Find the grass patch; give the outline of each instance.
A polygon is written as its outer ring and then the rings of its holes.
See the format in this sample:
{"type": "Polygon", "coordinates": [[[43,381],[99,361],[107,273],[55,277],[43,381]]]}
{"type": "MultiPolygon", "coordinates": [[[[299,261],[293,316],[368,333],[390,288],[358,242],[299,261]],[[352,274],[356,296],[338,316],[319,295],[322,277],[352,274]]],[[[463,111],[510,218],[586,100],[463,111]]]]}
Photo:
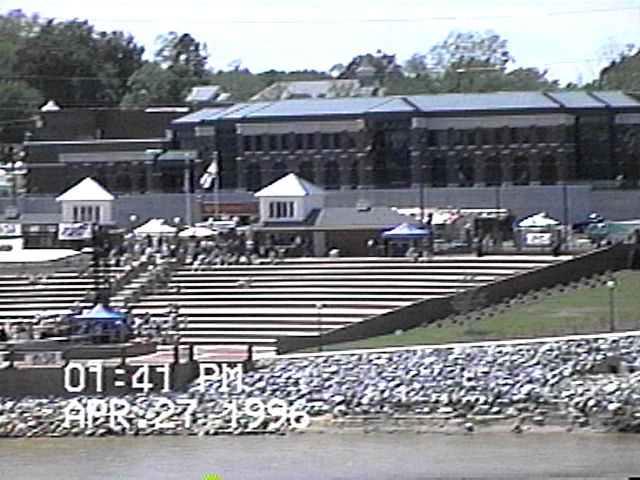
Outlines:
{"type": "MultiPolygon", "coordinates": [[[[399,334],[390,334],[357,341],[323,346],[323,350],[337,350],[461,342],[538,337],[605,332],[610,331],[610,292],[607,286],[600,282],[597,286],[580,286],[576,289],[566,287],[562,293],[555,289],[550,295],[538,294],[536,300],[525,300],[525,305],[511,306],[501,313],[487,314],[492,309],[484,309],[485,317],[477,320],[478,312],[472,312],[464,317],[464,321],[449,319],[440,320],[428,326],[415,328],[399,334]]],[[[615,273],[616,287],[613,292],[614,306],[614,326],[617,331],[640,329],[640,271],[625,270],[615,273]]]]}

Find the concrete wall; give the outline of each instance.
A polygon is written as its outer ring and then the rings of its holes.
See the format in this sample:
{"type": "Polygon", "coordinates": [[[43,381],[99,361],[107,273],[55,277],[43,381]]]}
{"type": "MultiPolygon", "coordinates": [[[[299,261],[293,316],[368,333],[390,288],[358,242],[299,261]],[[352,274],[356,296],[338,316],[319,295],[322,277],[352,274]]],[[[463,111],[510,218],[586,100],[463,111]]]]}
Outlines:
{"type": "Polygon", "coordinates": [[[422,301],[392,312],[327,333],[319,337],[284,337],[279,339],[278,344],[279,351],[283,353],[319,345],[351,341],[394,332],[399,329],[405,330],[441,319],[456,312],[456,303],[465,301],[464,296],[474,295],[474,308],[480,308],[526,292],[573,281],[595,274],[627,268],[631,246],[623,244],[579,256],[571,260],[528,272],[449,297],[422,301]]]}

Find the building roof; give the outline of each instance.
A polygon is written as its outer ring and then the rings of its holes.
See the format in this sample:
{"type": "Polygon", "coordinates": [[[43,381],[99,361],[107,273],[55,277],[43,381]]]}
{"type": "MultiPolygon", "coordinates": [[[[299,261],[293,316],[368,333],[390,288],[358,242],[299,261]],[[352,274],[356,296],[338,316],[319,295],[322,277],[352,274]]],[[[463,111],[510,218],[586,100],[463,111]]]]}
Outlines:
{"type": "Polygon", "coordinates": [[[308,230],[323,231],[338,230],[342,231],[357,230],[380,231],[392,228],[407,221],[407,215],[402,215],[388,207],[374,207],[366,209],[360,209],[352,207],[325,207],[321,209],[314,209],[303,221],[293,222],[265,222],[258,226],[257,230],[278,230],[282,231],[293,230],[308,230]]]}
{"type": "Polygon", "coordinates": [[[416,106],[418,110],[425,112],[470,111],[477,110],[481,111],[502,110],[545,109],[554,109],[560,107],[551,99],[539,92],[493,92],[487,93],[440,94],[410,96],[406,99],[416,106]]]}
{"type": "Polygon", "coordinates": [[[360,209],[353,207],[327,207],[322,210],[315,225],[316,229],[327,230],[381,230],[391,228],[403,223],[407,222],[407,217],[388,207],[373,207],[366,209],[360,209]]]}
{"type": "Polygon", "coordinates": [[[220,85],[206,85],[204,86],[194,86],[191,90],[187,96],[185,100],[190,103],[203,102],[207,102],[214,101],[222,91],[220,85]]]}
{"type": "Polygon", "coordinates": [[[362,96],[359,80],[354,79],[328,79],[324,80],[292,81],[284,81],[276,82],[251,97],[250,101],[272,101],[296,98],[332,98],[362,96]]]}
{"type": "Polygon", "coordinates": [[[205,108],[176,119],[171,122],[173,124],[179,124],[200,123],[201,121],[214,120],[219,118],[220,114],[229,109],[225,107],[219,107],[217,108],[205,108]]]}
{"type": "Polygon", "coordinates": [[[622,108],[627,107],[640,107],[640,102],[629,96],[620,91],[593,91],[591,95],[606,103],[610,107],[622,108]]]}
{"type": "Polygon", "coordinates": [[[97,182],[89,177],[87,177],[57,197],[55,201],[109,201],[114,200],[114,196],[105,189],[97,182]]]}
{"type": "Polygon", "coordinates": [[[161,161],[179,161],[183,162],[189,160],[194,160],[198,158],[198,150],[167,150],[157,155],[156,160],[161,161]]]}
{"type": "Polygon", "coordinates": [[[321,188],[299,177],[293,173],[289,173],[289,174],[277,180],[254,194],[254,196],[258,198],[265,197],[300,197],[304,196],[325,194],[325,191],[321,188]]]}
{"type": "Polygon", "coordinates": [[[261,118],[329,115],[360,115],[370,112],[409,112],[414,111],[413,107],[405,102],[399,97],[354,97],[355,98],[319,99],[287,100],[276,102],[271,102],[258,108],[243,113],[243,118],[261,118]]]}
{"type": "Polygon", "coordinates": [[[326,98],[313,98],[241,103],[225,108],[207,108],[190,114],[173,121],[175,125],[220,120],[270,120],[278,118],[333,116],[360,116],[371,113],[425,113],[491,111],[496,112],[538,110],[557,111],[563,108],[573,108],[640,107],[640,102],[619,91],[581,92],[520,92],[465,93],[447,94],[431,94],[407,96],[326,98]]]}
{"type": "Polygon", "coordinates": [[[559,103],[563,106],[569,108],[605,108],[607,105],[595,97],[584,91],[572,91],[570,92],[550,92],[546,95],[559,103]]]}

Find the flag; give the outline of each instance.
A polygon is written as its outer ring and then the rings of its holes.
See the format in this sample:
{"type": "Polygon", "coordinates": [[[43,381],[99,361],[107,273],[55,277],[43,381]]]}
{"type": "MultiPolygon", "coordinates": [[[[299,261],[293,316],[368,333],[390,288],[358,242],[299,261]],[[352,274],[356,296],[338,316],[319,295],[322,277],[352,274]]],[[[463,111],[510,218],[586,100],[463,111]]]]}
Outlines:
{"type": "Polygon", "coordinates": [[[201,188],[206,189],[210,188],[214,181],[218,176],[218,163],[215,157],[202,176],[199,180],[199,184],[201,188]]]}

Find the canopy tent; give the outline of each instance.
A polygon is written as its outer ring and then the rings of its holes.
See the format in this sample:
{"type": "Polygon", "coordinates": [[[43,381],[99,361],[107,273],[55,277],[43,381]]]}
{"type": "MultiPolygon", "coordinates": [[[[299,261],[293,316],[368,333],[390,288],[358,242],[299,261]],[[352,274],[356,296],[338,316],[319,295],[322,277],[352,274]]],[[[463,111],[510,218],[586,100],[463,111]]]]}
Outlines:
{"type": "Polygon", "coordinates": [[[202,226],[193,226],[185,229],[178,233],[178,237],[194,237],[201,238],[208,237],[218,234],[215,230],[202,226]]]}
{"type": "Polygon", "coordinates": [[[134,229],[134,233],[139,236],[144,236],[148,235],[155,236],[167,235],[171,235],[176,234],[177,228],[166,224],[164,219],[155,218],[151,219],[141,226],[134,229]]]}
{"type": "Polygon", "coordinates": [[[89,309],[85,309],[82,313],[70,317],[79,327],[79,332],[91,339],[95,343],[107,343],[117,341],[124,341],[127,337],[129,333],[129,326],[127,322],[127,315],[109,308],[100,303],[98,303],[89,309]]]}
{"type": "Polygon", "coordinates": [[[382,233],[382,237],[386,239],[414,239],[426,236],[430,234],[430,230],[425,229],[417,227],[407,223],[404,223],[382,233]]]}
{"type": "Polygon", "coordinates": [[[79,320],[113,321],[123,320],[126,319],[127,315],[123,313],[113,310],[107,307],[100,303],[98,303],[89,309],[85,309],[82,313],[76,315],[72,318],[79,320]]]}
{"type": "Polygon", "coordinates": [[[538,227],[548,227],[559,226],[560,222],[548,216],[546,212],[540,212],[521,220],[518,224],[519,227],[527,228],[538,227]]]}

